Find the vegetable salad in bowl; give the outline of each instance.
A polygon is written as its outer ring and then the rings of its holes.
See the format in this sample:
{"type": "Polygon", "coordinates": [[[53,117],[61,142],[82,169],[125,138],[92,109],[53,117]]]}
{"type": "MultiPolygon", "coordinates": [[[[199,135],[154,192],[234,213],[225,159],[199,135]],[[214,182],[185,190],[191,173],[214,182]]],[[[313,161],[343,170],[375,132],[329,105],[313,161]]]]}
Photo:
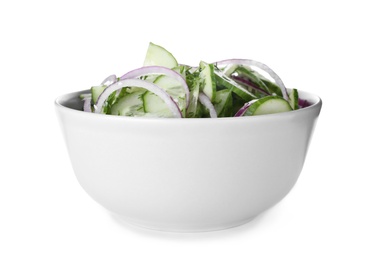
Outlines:
{"type": "Polygon", "coordinates": [[[79,95],[83,102],[83,110],[87,112],[121,116],[144,117],[189,118],[208,118],[252,116],[292,111],[308,106],[306,100],[300,98],[297,89],[287,90],[279,76],[266,65],[260,62],[248,59],[230,59],[209,63],[201,61],[198,66],[190,66],[178,63],[175,57],[163,47],[150,43],[146,55],[143,67],[128,72],[122,76],[110,75],[97,86],[91,87],[91,93],[79,95]]]}

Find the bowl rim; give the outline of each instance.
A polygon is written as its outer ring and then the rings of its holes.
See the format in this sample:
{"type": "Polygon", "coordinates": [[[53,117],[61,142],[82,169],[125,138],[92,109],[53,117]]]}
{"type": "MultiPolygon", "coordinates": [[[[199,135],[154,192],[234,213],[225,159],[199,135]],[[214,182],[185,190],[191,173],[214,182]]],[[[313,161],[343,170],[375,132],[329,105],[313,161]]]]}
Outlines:
{"type": "MultiPolygon", "coordinates": [[[[255,116],[231,117],[207,118],[169,118],[147,117],[136,117],[118,116],[105,114],[93,113],[89,113],[84,111],[69,107],[66,105],[64,103],[74,98],[78,98],[80,94],[86,94],[90,93],[90,88],[85,90],[77,91],[68,93],[58,96],[55,100],[54,104],[56,109],[64,111],[78,115],[85,115],[89,117],[98,117],[103,119],[107,118],[112,120],[139,121],[172,121],[174,120],[182,122],[183,121],[229,121],[254,120],[266,118],[280,117],[283,115],[291,115],[304,113],[308,113],[313,110],[320,110],[322,106],[322,99],[318,95],[302,90],[298,90],[300,96],[304,96],[304,99],[309,99],[310,105],[304,108],[286,112],[282,112],[278,113],[261,115],[255,116]]],[[[287,88],[288,92],[292,89],[287,88]]]]}

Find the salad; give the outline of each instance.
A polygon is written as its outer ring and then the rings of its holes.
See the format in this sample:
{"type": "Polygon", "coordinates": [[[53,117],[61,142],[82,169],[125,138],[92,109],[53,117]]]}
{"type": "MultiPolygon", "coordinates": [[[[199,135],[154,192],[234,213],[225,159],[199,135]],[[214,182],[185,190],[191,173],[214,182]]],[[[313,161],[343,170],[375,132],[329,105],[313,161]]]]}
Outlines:
{"type": "Polygon", "coordinates": [[[247,59],[231,59],[210,63],[201,61],[198,66],[190,66],[178,63],[174,56],[164,48],[153,43],[149,43],[143,67],[128,72],[122,76],[110,75],[97,86],[91,87],[90,93],[79,95],[83,102],[83,110],[87,112],[123,116],[146,117],[205,118],[252,116],[284,112],[300,109],[308,105],[306,101],[300,99],[297,89],[287,90],[279,76],[263,63],[247,59]]]}

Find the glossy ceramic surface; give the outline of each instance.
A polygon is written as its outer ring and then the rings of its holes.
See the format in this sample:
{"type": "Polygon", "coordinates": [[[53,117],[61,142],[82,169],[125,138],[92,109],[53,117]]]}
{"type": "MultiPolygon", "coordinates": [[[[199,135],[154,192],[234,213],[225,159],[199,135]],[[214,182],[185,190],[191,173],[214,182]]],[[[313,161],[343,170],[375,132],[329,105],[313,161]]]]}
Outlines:
{"type": "Polygon", "coordinates": [[[83,91],[60,96],[56,101],[55,105],[74,171],[80,184],[93,199],[110,211],[120,216],[130,223],[149,228],[168,231],[192,232],[224,229],[245,223],[283,199],[295,184],[303,167],[312,134],[321,109],[321,99],[315,95],[300,91],[300,97],[309,101],[312,106],[291,112],[251,117],[207,119],[173,119],[135,118],[93,114],[80,111],[82,104],[78,97],[83,91]]]}

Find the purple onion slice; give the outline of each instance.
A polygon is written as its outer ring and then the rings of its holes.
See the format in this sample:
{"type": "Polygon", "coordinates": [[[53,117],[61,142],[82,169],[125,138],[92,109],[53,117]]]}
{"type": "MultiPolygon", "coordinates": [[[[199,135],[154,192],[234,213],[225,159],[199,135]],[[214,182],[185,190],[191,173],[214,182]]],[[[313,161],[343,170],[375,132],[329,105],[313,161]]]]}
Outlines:
{"type": "Polygon", "coordinates": [[[127,73],[120,77],[120,80],[135,78],[138,78],[142,76],[154,74],[158,74],[160,75],[162,74],[171,77],[175,79],[181,84],[184,89],[186,98],[186,108],[188,108],[190,95],[188,86],[184,78],[177,72],[171,69],[165,67],[159,66],[146,66],[131,71],[127,73]]]}
{"type": "Polygon", "coordinates": [[[172,112],[173,116],[177,118],[182,118],[182,114],[177,104],[173,99],[166,91],[155,84],[139,79],[123,79],[105,88],[103,92],[100,94],[96,103],[94,113],[101,113],[104,103],[107,99],[113,92],[125,87],[138,87],[143,88],[157,95],[166,103],[168,107],[172,112]]]}
{"type": "Polygon", "coordinates": [[[104,79],[100,85],[101,86],[105,85],[108,86],[116,82],[117,80],[116,75],[112,74],[114,75],[111,75],[104,79]]]}
{"type": "Polygon", "coordinates": [[[198,97],[201,104],[205,106],[209,111],[211,119],[212,118],[217,118],[217,113],[211,101],[208,96],[201,92],[200,92],[198,97]]]}
{"type": "Polygon", "coordinates": [[[247,110],[253,103],[257,101],[257,99],[253,99],[255,100],[252,100],[244,104],[244,106],[240,108],[234,116],[235,117],[241,117],[245,114],[247,110]]]}
{"type": "Polygon", "coordinates": [[[83,98],[84,103],[83,107],[83,111],[88,112],[92,112],[91,103],[92,98],[90,97],[92,96],[83,98]]]}
{"type": "Polygon", "coordinates": [[[280,88],[282,92],[283,96],[285,100],[289,101],[288,93],[284,84],[280,77],[270,68],[266,65],[260,62],[254,60],[246,59],[226,59],[228,60],[223,60],[216,62],[213,63],[219,65],[217,66],[222,66],[232,64],[243,65],[254,66],[266,72],[274,79],[276,83],[280,88]]]}

